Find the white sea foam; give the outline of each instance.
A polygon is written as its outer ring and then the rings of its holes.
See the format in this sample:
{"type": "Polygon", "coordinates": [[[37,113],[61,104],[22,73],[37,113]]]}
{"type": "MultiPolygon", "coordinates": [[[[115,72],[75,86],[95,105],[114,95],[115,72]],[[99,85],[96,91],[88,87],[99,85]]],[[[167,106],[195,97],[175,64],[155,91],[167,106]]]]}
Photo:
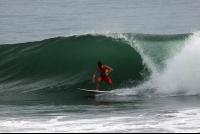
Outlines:
{"type": "Polygon", "coordinates": [[[177,111],[173,111],[173,110],[149,112],[148,113],[144,112],[136,114],[130,113],[123,114],[119,114],[115,116],[115,114],[109,114],[109,116],[103,116],[95,115],[91,114],[91,115],[84,114],[84,117],[77,114],[77,116],[82,117],[78,119],[78,118],[73,119],[69,115],[55,116],[49,116],[48,118],[34,117],[25,118],[21,117],[15,118],[9,118],[9,117],[5,120],[1,120],[0,127],[0,132],[36,132],[34,133],[43,132],[69,132],[73,133],[82,132],[86,133],[91,132],[150,132],[189,132],[187,133],[196,132],[200,132],[200,127],[199,129],[200,121],[200,109],[185,109],[177,111]]]}
{"type": "Polygon", "coordinates": [[[165,62],[165,66],[162,72],[157,72],[151,60],[147,57],[146,58],[144,53],[140,53],[143,55],[143,59],[145,63],[152,72],[150,79],[134,89],[134,90],[155,89],[156,89],[156,94],[163,95],[198,95],[200,94],[200,86],[199,82],[200,78],[200,33],[196,32],[187,39],[185,41],[184,48],[183,46],[182,50],[173,57],[164,61],[165,62]]]}

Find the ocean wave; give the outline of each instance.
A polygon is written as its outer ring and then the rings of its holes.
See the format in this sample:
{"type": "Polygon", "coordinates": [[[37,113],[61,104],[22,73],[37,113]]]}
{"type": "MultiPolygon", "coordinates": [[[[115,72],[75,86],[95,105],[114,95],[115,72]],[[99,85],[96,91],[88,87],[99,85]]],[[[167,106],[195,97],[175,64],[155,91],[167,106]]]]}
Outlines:
{"type": "MultiPolygon", "coordinates": [[[[169,67],[169,62],[175,57],[182,52],[185,47],[187,46],[188,40],[193,40],[190,38],[196,35],[192,34],[170,35],[154,35],[130,33],[90,33],[92,34],[78,35],[74,35],[66,37],[59,37],[47,39],[41,41],[13,44],[4,44],[0,46],[0,58],[2,59],[0,62],[0,95],[4,96],[20,94],[38,94],[42,95],[66,92],[68,97],[71,94],[81,94],[75,89],[80,88],[95,89],[95,85],[92,81],[92,76],[97,67],[97,62],[101,61],[115,70],[109,74],[113,82],[115,89],[129,89],[136,90],[141,91],[137,94],[146,93],[147,89],[155,89],[155,91],[162,91],[158,85],[162,84],[162,82],[158,83],[152,81],[160,81],[158,80],[164,74],[169,67]]],[[[100,90],[109,90],[109,86],[106,83],[102,82],[100,86],[100,90]]],[[[170,77],[166,82],[170,80],[170,77]]]]}

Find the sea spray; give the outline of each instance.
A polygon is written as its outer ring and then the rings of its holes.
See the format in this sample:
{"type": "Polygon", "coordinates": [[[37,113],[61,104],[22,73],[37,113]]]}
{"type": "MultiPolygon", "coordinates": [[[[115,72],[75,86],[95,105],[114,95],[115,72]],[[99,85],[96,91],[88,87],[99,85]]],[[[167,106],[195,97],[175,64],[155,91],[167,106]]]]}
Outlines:
{"type": "Polygon", "coordinates": [[[199,33],[194,33],[187,38],[186,37],[182,46],[178,52],[169,58],[168,58],[163,61],[164,63],[163,71],[158,73],[152,73],[148,81],[147,81],[143,83],[139,86],[138,85],[137,90],[141,91],[145,91],[147,89],[153,89],[154,91],[154,95],[163,96],[167,96],[188,95],[199,95],[200,91],[200,86],[199,82],[200,78],[200,61],[199,63],[200,57],[200,38],[199,33]]]}

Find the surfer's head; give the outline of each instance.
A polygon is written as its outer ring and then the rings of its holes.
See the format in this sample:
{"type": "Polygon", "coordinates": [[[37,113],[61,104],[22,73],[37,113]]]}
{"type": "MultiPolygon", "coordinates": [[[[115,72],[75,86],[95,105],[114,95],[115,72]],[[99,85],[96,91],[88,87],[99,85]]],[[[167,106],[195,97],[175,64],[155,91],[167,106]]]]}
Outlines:
{"type": "Polygon", "coordinates": [[[101,61],[98,62],[98,67],[101,67],[103,65],[101,61]]]}

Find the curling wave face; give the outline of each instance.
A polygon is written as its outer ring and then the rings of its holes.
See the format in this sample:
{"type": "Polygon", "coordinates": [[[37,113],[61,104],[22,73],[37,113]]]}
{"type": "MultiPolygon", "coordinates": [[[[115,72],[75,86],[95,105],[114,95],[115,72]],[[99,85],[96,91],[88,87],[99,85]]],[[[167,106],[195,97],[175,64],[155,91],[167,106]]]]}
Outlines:
{"type": "MultiPolygon", "coordinates": [[[[171,93],[182,88],[176,84],[173,88],[169,86],[170,80],[176,83],[172,76],[170,78],[170,72],[178,78],[178,74],[181,74],[182,79],[183,77],[191,74],[180,72],[174,73],[173,66],[177,70],[184,70],[184,68],[189,71],[192,68],[187,68],[187,61],[198,65],[198,46],[199,34],[197,33],[192,34],[170,35],[152,35],[129,33],[103,33],[95,34],[77,35],[66,37],[58,37],[39,41],[15,44],[4,44],[0,45],[0,85],[0,95],[5,96],[27,94],[36,94],[43,95],[60,93],[61,94],[65,93],[66,96],[73,96],[73,94],[79,94],[77,90],[78,87],[90,89],[94,89],[95,85],[92,81],[92,76],[97,66],[97,62],[101,61],[115,70],[109,74],[113,82],[115,89],[124,90],[123,94],[131,94],[130,90],[137,94],[146,93],[147,89],[152,89],[157,93],[162,93],[168,89],[173,89],[171,93]],[[179,59],[186,59],[183,62],[179,59]],[[180,62],[182,65],[176,65],[180,62]],[[166,87],[164,89],[160,87],[166,87]],[[187,60],[189,57],[190,61],[187,60]]],[[[105,83],[102,83],[100,87],[103,91],[110,87],[105,83]]],[[[178,85],[182,85],[180,80],[178,85]]],[[[194,88],[199,86],[195,85],[194,88]]]]}

